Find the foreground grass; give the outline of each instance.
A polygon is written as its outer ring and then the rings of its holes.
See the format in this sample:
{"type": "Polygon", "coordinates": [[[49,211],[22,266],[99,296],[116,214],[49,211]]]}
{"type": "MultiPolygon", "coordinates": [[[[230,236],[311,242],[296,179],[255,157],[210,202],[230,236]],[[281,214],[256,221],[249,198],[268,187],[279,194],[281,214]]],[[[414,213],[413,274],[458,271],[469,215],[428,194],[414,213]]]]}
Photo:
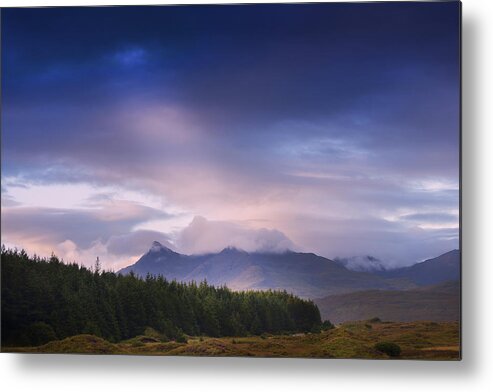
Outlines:
{"type": "Polygon", "coordinates": [[[407,323],[375,322],[348,322],[334,329],[317,334],[304,334],[275,336],[222,338],[192,337],[185,343],[169,342],[163,343],[151,337],[141,336],[127,341],[114,344],[92,335],[78,335],[59,341],[54,341],[39,347],[4,347],[1,351],[33,353],[64,353],[107,354],[187,356],[234,356],[269,357],[341,358],[389,359],[387,355],[378,351],[373,347],[376,343],[384,341],[398,344],[402,350],[399,359],[456,360],[460,360],[459,343],[459,324],[455,322],[411,322],[407,323]]]}

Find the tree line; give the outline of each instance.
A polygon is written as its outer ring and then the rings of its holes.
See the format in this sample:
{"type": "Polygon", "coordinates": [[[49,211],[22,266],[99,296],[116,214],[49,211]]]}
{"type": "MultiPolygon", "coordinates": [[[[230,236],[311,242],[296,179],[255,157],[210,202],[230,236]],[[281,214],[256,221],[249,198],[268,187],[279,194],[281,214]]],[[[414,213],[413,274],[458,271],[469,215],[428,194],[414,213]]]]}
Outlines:
{"type": "Polygon", "coordinates": [[[29,257],[26,252],[8,249],[2,246],[1,256],[2,304],[2,345],[30,346],[83,333],[96,335],[112,342],[116,342],[140,335],[149,327],[159,332],[164,338],[178,340],[186,334],[196,336],[202,335],[214,337],[256,335],[264,333],[305,332],[320,328],[321,318],[317,307],[311,300],[304,300],[284,291],[255,291],[235,292],[225,287],[216,287],[203,283],[184,283],[166,280],[161,276],[147,276],[144,280],[132,274],[125,276],[112,272],[102,271],[98,267],[89,269],[74,263],[66,264],[55,256],[46,259],[35,256],[29,257]]]}

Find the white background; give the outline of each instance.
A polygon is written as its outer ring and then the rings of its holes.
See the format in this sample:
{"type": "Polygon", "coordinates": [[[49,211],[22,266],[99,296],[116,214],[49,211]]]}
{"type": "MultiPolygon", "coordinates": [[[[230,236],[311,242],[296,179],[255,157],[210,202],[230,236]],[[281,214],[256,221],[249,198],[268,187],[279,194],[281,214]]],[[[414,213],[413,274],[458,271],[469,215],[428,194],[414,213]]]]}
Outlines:
{"type": "MultiPolygon", "coordinates": [[[[0,354],[0,384],[3,391],[69,390],[74,391],[152,391],[157,390],[240,391],[264,390],[275,391],[387,391],[484,391],[493,389],[493,275],[492,258],[493,240],[491,228],[492,217],[493,188],[491,183],[493,164],[493,131],[490,120],[493,110],[493,0],[463,0],[463,216],[463,360],[458,362],[392,361],[220,358],[190,358],[54,355],[28,355],[0,354]]],[[[136,4],[165,4],[170,1],[42,1],[2,0],[2,6],[136,4]]],[[[199,1],[184,1],[181,3],[202,3],[199,1]]],[[[234,1],[215,1],[230,3],[234,1]]]]}

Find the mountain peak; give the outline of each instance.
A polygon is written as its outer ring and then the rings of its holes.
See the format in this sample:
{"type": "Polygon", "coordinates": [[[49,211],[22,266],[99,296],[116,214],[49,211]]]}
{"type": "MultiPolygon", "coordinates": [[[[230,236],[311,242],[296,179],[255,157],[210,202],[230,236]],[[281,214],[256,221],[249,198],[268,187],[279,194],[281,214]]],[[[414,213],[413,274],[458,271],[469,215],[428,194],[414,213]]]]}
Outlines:
{"type": "Polygon", "coordinates": [[[223,254],[243,253],[247,253],[246,251],[239,249],[233,246],[227,246],[227,247],[223,249],[220,253],[223,254]]]}
{"type": "Polygon", "coordinates": [[[162,251],[169,252],[173,252],[172,250],[167,247],[163,245],[159,242],[157,241],[153,241],[150,249],[149,252],[164,252],[162,251]]]}

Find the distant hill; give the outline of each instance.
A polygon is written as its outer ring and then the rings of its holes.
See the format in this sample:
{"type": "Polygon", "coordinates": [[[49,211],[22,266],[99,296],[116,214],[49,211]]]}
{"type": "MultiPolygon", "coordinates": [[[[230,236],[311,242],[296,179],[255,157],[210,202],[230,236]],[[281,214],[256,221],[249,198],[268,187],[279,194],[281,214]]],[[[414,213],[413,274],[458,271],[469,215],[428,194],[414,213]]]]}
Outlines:
{"type": "Polygon", "coordinates": [[[263,289],[282,289],[305,298],[318,298],[333,294],[345,293],[358,290],[379,289],[390,290],[411,288],[416,286],[402,279],[391,279],[373,274],[362,272],[350,271],[343,266],[329,259],[310,253],[299,253],[290,251],[282,253],[250,253],[233,248],[227,248],[218,253],[203,255],[196,255],[188,256],[177,253],[155,242],[149,251],[145,254],[134,264],[119,271],[122,275],[133,271],[136,275],[145,277],[149,273],[155,275],[161,275],[168,279],[175,279],[179,281],[206,281],[214,285],[226,285],[234,290],[263,289]]]}
{"type": "Polygon", "coordinates": [[[421,320],[434,321],[458,321],[460,317],[460,285],[458,281],[454,281],[432,286],[422,287],[415,289],[403,291],[375,290],[368,290],[339,295],[333,295],[314,300],[320,310],[323,319],[327,319],[334,323],[339,323],[348,321],[363,320],[378,317],[383,320],[405,322],[421,320]]]}
{"type": "Polygon", "coordinates": [[[375,272],[380,276],[385,278],[404,279],[412,282],[417,285],[422,286],[442,283],[442,282],[458,280],[460,279],[460,250],[453,250],[435,258],[418,263],[412,266],[390,270],[375,272]]]}

